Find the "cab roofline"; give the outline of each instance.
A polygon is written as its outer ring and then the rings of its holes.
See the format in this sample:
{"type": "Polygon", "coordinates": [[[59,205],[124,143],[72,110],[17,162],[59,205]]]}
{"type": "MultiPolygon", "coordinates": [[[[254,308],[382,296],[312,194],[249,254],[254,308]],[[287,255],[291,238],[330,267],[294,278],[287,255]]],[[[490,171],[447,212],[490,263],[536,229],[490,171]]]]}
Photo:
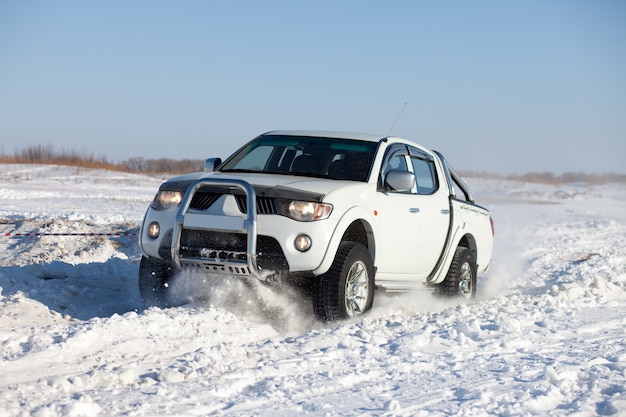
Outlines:
{"type": "Polygon", "coordinates": [[[386,137],[372,134],[349,132],[334,131],[312,130],[277,130],[275,131],[270,131],[263,134],[261,136],[269,135],[292,136],[305,136],[316,137],[339,138],[354,140],[359,140],[373,142],[378,142],[386,137]]]}

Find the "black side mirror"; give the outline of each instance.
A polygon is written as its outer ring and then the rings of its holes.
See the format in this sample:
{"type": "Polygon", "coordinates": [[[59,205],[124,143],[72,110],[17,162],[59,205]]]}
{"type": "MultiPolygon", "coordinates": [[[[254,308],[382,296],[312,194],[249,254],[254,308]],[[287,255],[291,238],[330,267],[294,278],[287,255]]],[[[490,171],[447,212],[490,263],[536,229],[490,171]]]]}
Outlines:
{"type": "Polygon", "coordinates": [[[212,172],[216,170],[222,162],[221,158],[210,158],[205,160],[204,167],[204,172],[212,172]]]}

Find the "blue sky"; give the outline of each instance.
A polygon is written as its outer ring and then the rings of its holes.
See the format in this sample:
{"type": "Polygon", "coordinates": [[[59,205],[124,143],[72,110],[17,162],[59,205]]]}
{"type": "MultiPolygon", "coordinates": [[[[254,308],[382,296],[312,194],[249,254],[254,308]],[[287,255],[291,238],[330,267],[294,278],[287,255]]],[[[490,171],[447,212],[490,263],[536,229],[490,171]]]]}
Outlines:
{"type": "Polygon", "coordinates": [[[391,132],[443,152],[458,169],[490,171],[507,174],[534,171],[626,172],[626,0],[580,1],[264,1],[0,1],[0,151],[8,154],[30,145],[52,145],[57,149],[83,152],[117,161],[139,156],[147,158],[187,158],[224,157],[258,134],[273,129],[316,129],[368,132],[386,135],[406,102],[402,115],[391,132]]]}

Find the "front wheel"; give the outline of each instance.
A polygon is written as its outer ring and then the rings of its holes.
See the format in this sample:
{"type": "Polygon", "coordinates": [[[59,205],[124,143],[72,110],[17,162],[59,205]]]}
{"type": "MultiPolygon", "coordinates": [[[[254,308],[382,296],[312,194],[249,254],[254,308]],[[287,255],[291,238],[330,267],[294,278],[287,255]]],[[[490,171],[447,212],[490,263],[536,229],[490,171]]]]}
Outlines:
{"type": "Polygon", "coordinates": [[[374,269],[372,260],[368,250],[364,245],[352,242],[344,242],[340,245],[332,265],[328,272],[319,277],[313,292],[313,305],[315,314],[318,319],[324,321],[335,321],[358,316],[372,308],[374,293],[374,269]]]}
{"type": "Polygon", "coordinates": [[[446,297],[451,298],[457,297],[468,300],[474,298],[476,293],[476,278],[477,266],[472,252],[467,248],[460,246],[456,250],[450,267],[444,281],[436,286],[436,294],[446,297]]]}

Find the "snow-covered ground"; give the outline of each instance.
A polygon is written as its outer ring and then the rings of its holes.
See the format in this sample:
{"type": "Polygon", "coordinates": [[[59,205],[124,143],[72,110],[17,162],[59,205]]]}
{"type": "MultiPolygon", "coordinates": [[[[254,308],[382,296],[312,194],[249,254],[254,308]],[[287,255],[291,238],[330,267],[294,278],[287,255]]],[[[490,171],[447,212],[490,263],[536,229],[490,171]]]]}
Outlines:
{"type": "Polygon", "coordinates": [[[0,165],[0,416],[130,416],[279,415],[450,416],[562,416],[626,415],[626,187],[622,185],[587,186],[583,184],[553,186],[468,177],[478,201],[492,210],[496,225],[496,245],[492,272],[479,278],[479,299],[469,303],[445,303],[424,292],[400,295],[377,293],[374,309],[363,318],[326,325],[311,321],[310,310],[295,296],[233,281],[185,277],[181,295],[200,295],[179,308],[142,310],[136,283],[140,252],[135,238],[141,218],[162,179],[138,175],[51,166],[0,165]]]}

